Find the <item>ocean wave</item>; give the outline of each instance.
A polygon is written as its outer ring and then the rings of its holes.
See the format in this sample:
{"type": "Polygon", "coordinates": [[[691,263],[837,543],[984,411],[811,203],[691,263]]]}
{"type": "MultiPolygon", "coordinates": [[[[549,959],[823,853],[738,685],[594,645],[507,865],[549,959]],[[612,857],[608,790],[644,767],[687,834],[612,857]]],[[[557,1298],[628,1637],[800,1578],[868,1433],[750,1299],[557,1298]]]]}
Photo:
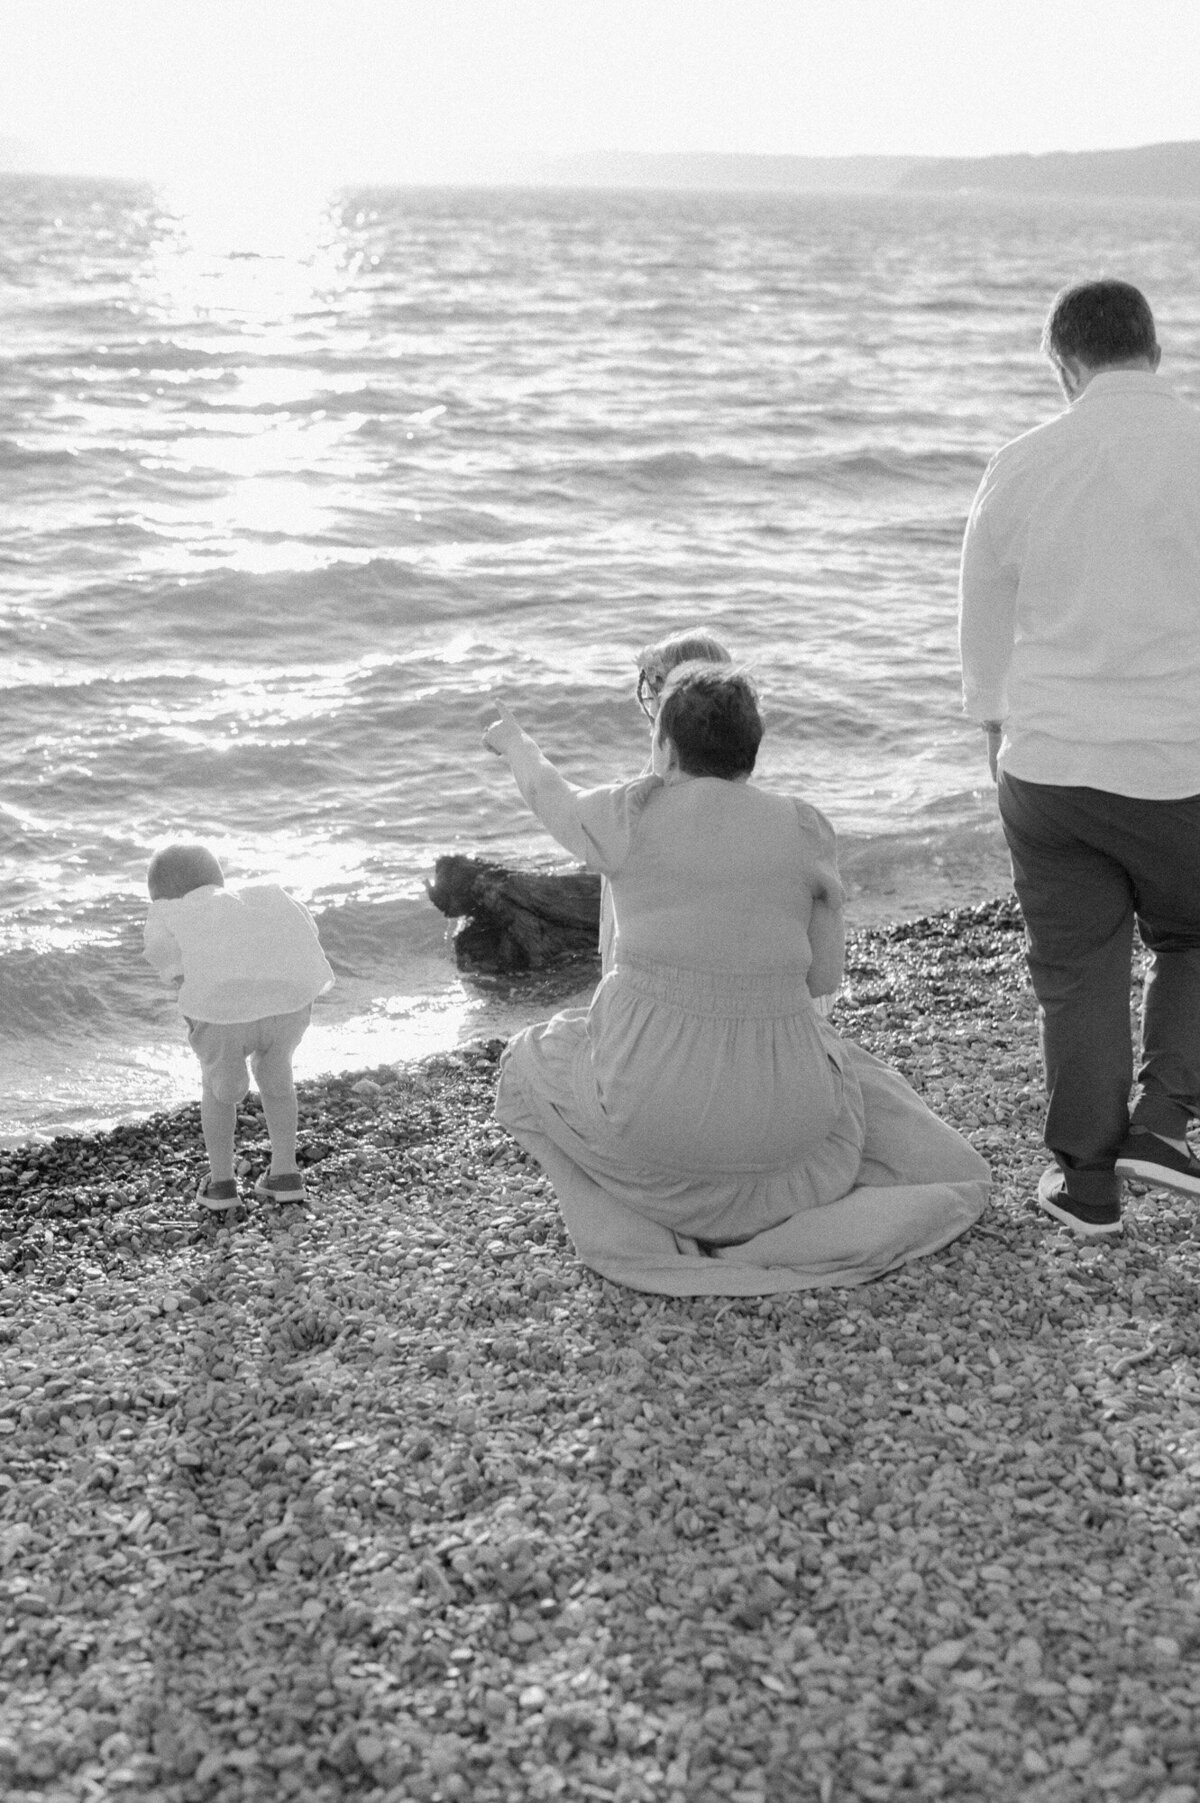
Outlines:
{"type": "Polygon", "coordinates": [[[848,909],[852,921],[866,912],[896,914],[945,904],[944,885],[954,885],[975,900],[1011,892],[1011,867],[998,820],[980,818],[975,796],[965,795],[955,816],[945,815],[939,823],[892,834],[880,833],[866,837],[852,832],[839,834],[839,870],[853,898],[848,909]]]}
{"type": "Polygon", "coordinates": [[[189,412],[218,418],[233,416],[252,418],[293,416],[299,418],[317,416],[334,417],[364,414],[380,420],[391,420],[398,417],[404,424],[426,430],[435,422],[428,419],[416,420],[413,414],[424,411],[417,404],[420,398],[373,386],[355,388],[324,389],[314,383],[311,393],[252,402],[241,398],[234,387],[228,395],[210,399],[206,396],[190,394],[186,397],[189,412]]]}
{"type": "MultiPolygon", "coordinates": [[[[225,377],[232,382],[237,379],[236,370],[248,364],[266,366],[286,360],[252,355],[232,355],[228,347],[209,349],[189,335],[186,342],[170,339],[147,339],[140,335],[130,343],[120,342],[129,327],[129,316],[117,314],[113,322],[120,328],[114,335],[116,342],[92,345],[87,352],[88,361],[96,370],[118,374],[135,372],[148,379],[155,373],[202,372],[205,381],[225,377]]],[[[66,354],[58,353],[46,360],[78,362],[78,353],[72,348],[66,354]]],[[[90,333],[95,331],[98,321],[90,317],[79,322],[90,333]]],[[[171,399],[178,398],[180,391],[172,390],[171,399]]],[[[188,393],[189,406],[195,397],[188,393]]]]}
{"type": "Polygon", "coordinates": [[[20,472],[45,467],[71,468],[79,463],[81,453],[75,448],[68,446],[53,448],[26,445],[9,438],[0,438],[0,468],[9,469],[20,472]]]}
{"type": "Polygon", "coordinates": [[[996,310],[994,297],[966,294],[936,295],[914,300],[909,303],[911,310],[921,313],[931,313],[950,316],[965,316],[983,313],[994,315],[996,310]]]}
{"type": "Polygon", "coordinates": [[[61,622],[78,633],[78,653],[91,660],[105,654],[145,662],[182,654],[219,658],[250,656],[257,663],[326,655],[340,637],[344,650],[362,651],[377,634],[454,616],[478,604],[460,579],[414,561],[376,555],[361,561],[332,561],[317,570],[249,572],[224,567],[196,576],[94,584],[65,593],[56,611],[61,622]]]}
{"type": "Polygon", "coordinates": [[[847,449],[795,450],[795,443],[813,434],[780,430],[771,434],[771,447],[741,451],[699,451],[682,447],[639,454],[557,460],[552,466],[556,481],[577,498],[585,484],[640,495],[674,489],[734,490],[750,500],[802,485],[856,489],[863,494],[905,483],[970,497],[986,460],[978,452],[934,447],[910,449],[895,444],[847,449]]]}
{"type": "Polygon", "coordinates": [[[416,895],[370,900],[352,897],[338,905],[314,910],[324,953],[340,979],[374,980],[386,975],[392,982],[402,974],[407,958],[417,953],[425,954],[444,937],[445,923],[422,891],[416,895]]]}
{"type": "MultiPolygon", "coordinates": [[[[766,473],[754,459],[730,453],[694,451],[683,447],[621,456],[607,456],[602,459],[560,457],[551,462],[550,474],[578,501],[579,491],[585,484],[641,495],[672,487],[745,483],[752,471],[761,475],[766,473]]],[[[546,474],[544,455],[539,473],[546,474]]],[[[520,474],[526,473],[526,466],[520,466],[520,474]]]]}
{"type": "Polygon", "coordinates": [[[15,947],[0,953],[0,1019],[4,1020],[6,1034],[15,1039],[51,1040],[60,1032],[106,1039],[119,1036],[124,1023],[140,1025],[163,1018],[165,994],[147,965],[139,969],[130,944],[122,952],[110,945],[89,945],[68,950],[15,947]]]}
{"type": "Polygon", "coordinates": [[[869,482],[909,481],[950,490],[962,482],[973,485],[964,491],[970,496],[982,468],[978,453],[964,450],[929,448],[910,450],[893,445],[885,449],[857,449],[840,453],[822,455],[803,461],[803,474],[816,481],[859,482],[865,478],[869,482]]]}

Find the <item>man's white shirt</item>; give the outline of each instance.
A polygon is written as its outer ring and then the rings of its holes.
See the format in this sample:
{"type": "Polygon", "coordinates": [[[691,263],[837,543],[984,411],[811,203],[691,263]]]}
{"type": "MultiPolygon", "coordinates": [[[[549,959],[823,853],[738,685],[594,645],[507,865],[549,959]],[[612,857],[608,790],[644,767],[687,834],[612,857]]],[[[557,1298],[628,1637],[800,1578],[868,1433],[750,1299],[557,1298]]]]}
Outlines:
{"type": "Polygon", "coordinates": [[[960,635],[966,712],[972,719],[1004,721],[1000,766],[1016,777],[1054,785],[1081,785],[1155,800],[1200,794],[1200,414],[1149,371],[1115,370],[1096,373],[1068,411],[1008,444],[991,460],[972,507],[964,540],[960,584],[960,635]]]}

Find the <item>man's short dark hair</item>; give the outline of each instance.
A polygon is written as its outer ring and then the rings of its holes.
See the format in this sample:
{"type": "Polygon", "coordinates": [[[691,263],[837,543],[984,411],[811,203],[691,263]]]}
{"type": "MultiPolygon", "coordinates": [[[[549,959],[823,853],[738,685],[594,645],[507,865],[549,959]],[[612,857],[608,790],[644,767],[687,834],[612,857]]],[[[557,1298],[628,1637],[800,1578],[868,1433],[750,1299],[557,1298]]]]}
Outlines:
{"type": "Polygon", "coordinates": [[[1144,358],[1153,359],[1158,349],[1153,315],[1146,299],[1136,287],[1118,280],[1104,279],[1072,285],[1056,295],[1043,331],[1042,348],[1053,360],[1075,359],[1092,369],[1144,358]]]}
{"type": "Polygon", "coordinates": [[[733,780],[752,773],[764,730],[753,686],[746,677],[719,666],[690,670],[669,686],[658,715],[658,731],[674,744],[680,768],[685,774],[733,780]]]}

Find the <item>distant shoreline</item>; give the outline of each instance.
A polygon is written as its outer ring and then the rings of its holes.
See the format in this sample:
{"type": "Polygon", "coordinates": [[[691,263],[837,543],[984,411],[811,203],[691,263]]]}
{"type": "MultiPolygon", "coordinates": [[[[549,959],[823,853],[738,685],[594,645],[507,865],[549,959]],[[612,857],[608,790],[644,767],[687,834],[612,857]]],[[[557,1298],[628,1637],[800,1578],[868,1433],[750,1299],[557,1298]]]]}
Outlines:
{"type": "MultiPolygon", "coordinates": [[[[409,182],[365,176],[336,183],[339,192],[375,189],[564,189],[867,194],[952,194],[1200,202],[1200,140],[1159,143],[1124,149],[1010,154],[970,158],[856,155],[833,157],[722,153],[581,152],[506,173],[504,177],[409,182]]],[[[123,182],[134,186],[154,185],[153,178],[37,169],[28,149],[5,156],[5,141],[0,139],[0,177],[123,182]]]]}
{"type": "Polygon", "coordinates": [[[1200,201],[1200,140],[1149,145],[1129,149],[962,158],[879,156],[824,158],[780,156],[605,153],[565,157],[545,166],[540,179],[566,186],[689,188],[799,192],[918,193],[981,193],[1200,201]]]}

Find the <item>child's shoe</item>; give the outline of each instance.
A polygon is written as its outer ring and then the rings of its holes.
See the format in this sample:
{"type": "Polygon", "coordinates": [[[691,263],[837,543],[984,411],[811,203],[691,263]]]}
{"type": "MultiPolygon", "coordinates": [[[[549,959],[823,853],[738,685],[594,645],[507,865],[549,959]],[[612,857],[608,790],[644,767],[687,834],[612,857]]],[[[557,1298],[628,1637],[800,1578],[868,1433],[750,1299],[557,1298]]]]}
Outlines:
{"type": "Polygon", "coordinates": [[[255,1182],[255,1193],[259,1198],[280,1203],[303,1204],[307,1198],[302,1175],[297,1171],[272,1175],[265,1171],[255,1182]]]}
{"type": "Polygon", "coordinates": [[[236,1180],[215,1180],[210,1173],[201,1178],[196,1194],[197,1203],[202,1210],[211,1213],[225,1213],[237,1207],[239,1198],[236,1180]]]}

